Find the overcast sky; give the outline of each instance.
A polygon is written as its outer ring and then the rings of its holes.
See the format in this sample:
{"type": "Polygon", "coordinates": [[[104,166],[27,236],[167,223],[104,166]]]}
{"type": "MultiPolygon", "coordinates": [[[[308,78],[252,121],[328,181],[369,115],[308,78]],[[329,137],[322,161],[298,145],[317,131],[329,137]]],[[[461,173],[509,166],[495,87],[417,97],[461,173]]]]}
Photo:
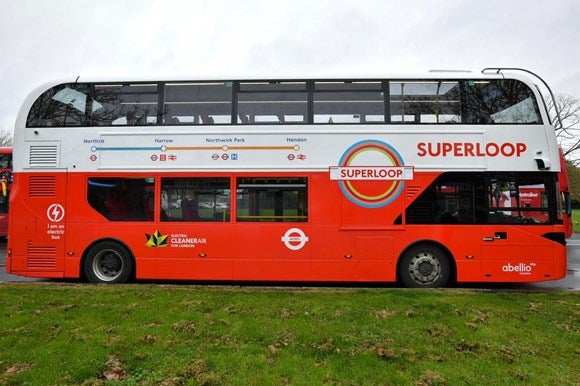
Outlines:
{"type": "Polygon", "coordinates": [[[479,71],[485,67],[524,67],[541,75],[551,86],[554,92],[580,96],[580,0],[263,0],[0,0],[0,129],[12,130],[20,105],[28,93],[41,84],[52,80],[97,77],[121,78],[178,76],[188,79],[251,77],[310,77],[348,74],[355,77],[405,73],[422,73],[432,69],[458,69],[479,71]]]}

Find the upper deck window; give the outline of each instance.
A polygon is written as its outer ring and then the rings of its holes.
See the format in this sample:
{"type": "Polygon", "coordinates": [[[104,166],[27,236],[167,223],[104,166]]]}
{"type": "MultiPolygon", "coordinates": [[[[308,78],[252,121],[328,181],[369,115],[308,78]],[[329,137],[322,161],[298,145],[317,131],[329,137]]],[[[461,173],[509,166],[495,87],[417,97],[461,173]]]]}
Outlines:
{"type": "Polygon", "coordinates": [[[396,123],[461,123],[460,100],[459,81],[407,81],[405,82],[390,82],[390,102],[391,122],[396,123]]]}
{"type": "Polygon", "coordinates": [[[381,123],[385,121],[385,107],[383,87],[381,82],[365,81],[330,81],[326,82],[316,82],[313,99],[314,109],[314,123],[324,123],[328,124],[337,123],[381,123]]]}
{"type": "Polygon", "coordinates": [[[86,125],[85,119],[89,90],[89,86],[85,84],[64,84],[53,88],[42,94],[34,103],[27,117],[27,126],[32,127],[71,126],[82,126],[86,125]]]}
{"type": "Polygon", "coordinates": [[[93,101],[91,105],[90,120],[94,126],[109,126],[124,125],[133,126],[157,124],[158,100],[158,88],[156,84],[111,84],[107,85],[94,85],[93,101]]]}
{"type": "Polygon", "coordinates": [[[231,124],[232,97],[232,82],[225,82],[221,83],[168,83],[165,85],[163,117],[163,124],[168,125],[172,125],[187,124],[191,125],[216,124],[231,124]]]}
{"type": "Polygon", "coordinates": [[[530,88],[520,81],[506,79],[502,80],[487,81],[483,80],[468,80],[464,82],[464,90],[462,104],[462,111],[465,123],[495,124],[537,124],[542,123],[542,121],[536,100],[530,88]]]}
{"type": "Polygon", "coordinates": [[[106,126],[179,125],[310,124],[372,124],[381,123],[404,124],[475,124],[479,125],[502,124],[541,124],[542,120],[538,104],[532,91],[524,82],[511,79],[481,79],[445,80],[428,79],[424,80],[317,80],[298,81],[290,80],[254,81],[124,83],[108,84],[71,83],[60,85],[48,90],[37,99],[29,111],[27,127],[74,126],[106,126]]]}
{"type": "Polygon", "coordinates": [[[240,82],[238,96],[238,113],[237,124],[266,124],[306,123],[308,110],[307,101],[306,82],[261,82],[240,82]]]}

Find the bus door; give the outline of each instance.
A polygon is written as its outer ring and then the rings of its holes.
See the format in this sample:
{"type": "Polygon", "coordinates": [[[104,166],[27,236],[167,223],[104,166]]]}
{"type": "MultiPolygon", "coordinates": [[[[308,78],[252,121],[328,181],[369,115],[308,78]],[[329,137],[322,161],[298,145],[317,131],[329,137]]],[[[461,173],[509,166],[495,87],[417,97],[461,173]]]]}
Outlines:
{"type": "Polygon", "coordinates": [[[406,196],[405,182],[401,180],[352,180],[350,181],[341,181],[341,187],[342,193],[340,201],[339,237],[333,248],[341,248],[333,256],[335,270],[334,274],[338,279],[349,280],[395,280],[393,264],[396,259],[394,255],[394,237],[393,232],[404,230],[404,225],[397,221],[404,209],[406,196]]]}

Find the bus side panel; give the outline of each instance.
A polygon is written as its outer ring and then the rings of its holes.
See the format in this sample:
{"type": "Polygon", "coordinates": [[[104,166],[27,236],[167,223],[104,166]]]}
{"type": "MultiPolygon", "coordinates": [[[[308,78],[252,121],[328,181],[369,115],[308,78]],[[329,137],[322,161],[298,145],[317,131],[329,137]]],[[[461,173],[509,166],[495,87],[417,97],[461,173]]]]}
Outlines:
{"type": "Polygon", "coordinates": [[[393,253],[394,247],[394,240],[393,236],[383,236],[363,235],[356,237],[355,245],[355,257],[357,261],[356,268],[356,276],[358,280],[369,281],[387,281],[392,282],[396,280],[396,260],[393,253]]]}
{"type": "Polygon", "coordinates": [[[311,279],[315,281],[394,281],[395,277],[393,249],[393,242],[392,231],[350,231],[338,230],[334,227],[314,227],[310,238],[312,254],[311,261],[311,279]]]}
{"type": "Polygon", "coordinates": [[[148,247],[149,250],[154,249],[158,256],[155,262],[147,263],[149,269],[140,269],[139,265],[143,264],[143,258],[138,263],[138,278],[166,278],[178,280],[233,280],[232,258],[236,243],[229,239],[230,235],[235,237],[231,223],[161,223],[156,224],[162,236],[167,236],[167,247],[148,247]],[[228,236],[228,240],[224,242],[224,235],[228,236]]]}
{"type": "Polygon", "coordinates": [[[202,257],[193,255],[187,258],[163,258],[156,262],[151,260],[145,262],[142,258],[138,263],[137,272],[137,278],[144,279],[148,278],[153,279],[165,278],[173,280],[233,280],[232,269],[232,260],[207,257],[202,257]]]}
{"type": "Polygon", "coordinates": [[[9,242],[9,249],[12,253],[10,260],[10,273],[33,277],[64,277],[65,243],[67,230],[65,218],[67,211],[65,200],[66,196],[67,176],[64,172],[58,173],[26,174],[22,173],[14,176],[15,180],[11,194],[11,206],[13,211],[20,214],[17,218],[12,216],[10,225],[13,229],[9,242]]]}
{"type": "Polygon", "coordinates": [[[234,280],[276,280],[289,281],[310,280],[310,256],[311,246],[309,241],[311,237],[310,226],[306,223],[285,223],[281,222],[249,223],[236,223],[233,238],[228,241],[229,247],[234,255],[233,264],[234,280]]]}
{"type": "MultiPolygon", "coordinates": [[[[143,227],[143,243],[125,238],[137,257],[137,278],[164,278],[178,280],[283,280],[287,281],[308,280],[310,270],[309,261],[310,249],[306,241],[302,246],[300,240],[300,230],[305,236],[310,233],[306,224],[270,223],[161,223],[151,224],[146,232],[143,227]],[[145,233],[151,234],[158,230],[161,237],[166,238],[166,246],[145,246],[145,233]]],[[[137,223],[135,229],[141,228],[137,223]]]]}
{"type": "Polygon", "coordinates": [[[312,252],[311,269],[311,279],[319,281],[351,281],[355,279],[355,269],[356,261],[353,257],[355,256],[355,242],[353,232],[349,232],[339,231],[336,226],[312,226],[312,233],[309,238],[312,252]]]}
{"type": "Polygon", "coordinates": [[[311,176],[310,193],[309,220],[312,224],[308,242],[311,252],[311,259],[309,280],[320,281],[350,281],[355,280],[356,274],[355,232],[339,230],[342,216],[342,203],[344,197],[340,190],[338,182],[329,180],[327,173],[316,173],[311,176]]]}
{"type": "Polygon", "coordinates": [[[555,280],[565,277],[566,271],[557,267],[566,267],[566,247],[540,235],[554,232],[555,226],[538,226],[523,228],[506,225],[487,225],[482,227],[482,251],[484,280],[498,282],[525,282],[555,280]]]}

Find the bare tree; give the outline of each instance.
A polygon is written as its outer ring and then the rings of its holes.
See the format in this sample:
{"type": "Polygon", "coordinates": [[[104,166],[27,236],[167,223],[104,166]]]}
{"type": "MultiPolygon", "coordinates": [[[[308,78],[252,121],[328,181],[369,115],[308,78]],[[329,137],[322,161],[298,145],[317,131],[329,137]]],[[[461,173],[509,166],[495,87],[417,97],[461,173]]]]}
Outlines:
{"type": "Polygon", "coordinates": [[[548,110],[554,124],[558,141],[563,150],[567,160],[576,165],[580,165],[580,99],[566,94],[557,94],[555,97],[555,102],[559,112],[560,120],[558,120],[553,101],[549,100],[548,105],[548,110]]]}
{"type": "Polygon", "coordinates": [[[1,124],[0,127],[0,147],[11,147],[13,143],[13,136],[11,131],[9,130],[4,129],[4,128],[1,124]]]}

